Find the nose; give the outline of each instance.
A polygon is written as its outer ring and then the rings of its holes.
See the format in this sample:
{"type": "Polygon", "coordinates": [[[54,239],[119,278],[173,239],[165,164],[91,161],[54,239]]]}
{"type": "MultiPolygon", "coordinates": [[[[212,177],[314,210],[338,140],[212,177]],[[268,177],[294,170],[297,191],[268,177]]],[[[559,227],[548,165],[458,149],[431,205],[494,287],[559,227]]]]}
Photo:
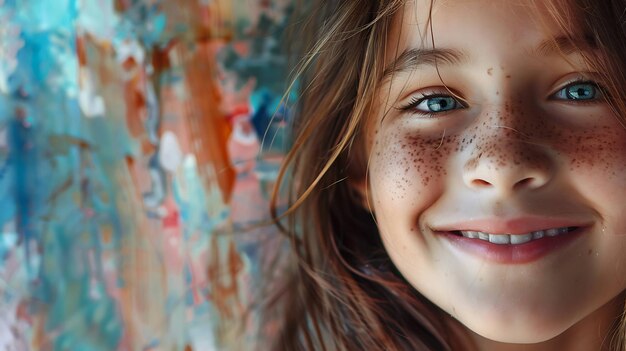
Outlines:
{"type": "Polygon", "coordinates": [[[528,191],[541,188],[551,181],[553,170],[551,159],[545,147],[533,142],[526,136],[511,128],[485,134],[485,137],[478,141],[464,164],[463,173],[463,180],[466,186],[474,190],[494,190],[503,195],[521,191],[528,191]]]}

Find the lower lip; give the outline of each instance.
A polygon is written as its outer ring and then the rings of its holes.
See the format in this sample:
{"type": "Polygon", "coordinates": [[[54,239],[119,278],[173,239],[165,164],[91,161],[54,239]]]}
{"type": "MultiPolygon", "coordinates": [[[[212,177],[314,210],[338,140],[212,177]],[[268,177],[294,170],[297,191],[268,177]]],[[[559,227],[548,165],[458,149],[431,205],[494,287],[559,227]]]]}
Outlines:
{"type": "Polygon", "coordinates": [[[552,237],[546,236],[542,238],[533,240],[523,244],[494,244],[484,240],[468,238],[448,232],[438,232],[437,234],[441,235],[461,250],[483,259],[504,264],[523,264],[538,260],[543,257],[567,246],[580,237],[590,228],[588,227],[580,227],[575,230],[570,232],[552,237]]]}

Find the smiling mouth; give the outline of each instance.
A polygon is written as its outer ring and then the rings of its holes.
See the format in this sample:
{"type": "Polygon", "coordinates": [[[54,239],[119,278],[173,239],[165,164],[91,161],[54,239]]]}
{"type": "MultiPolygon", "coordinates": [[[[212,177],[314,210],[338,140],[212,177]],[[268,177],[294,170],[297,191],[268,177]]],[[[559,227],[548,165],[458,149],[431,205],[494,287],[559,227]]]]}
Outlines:
{"type": "Polygon", "coordinates": [[[554,228],[526,233],[524,234],[493,234],[476,231],[470,231],[460,230],[452,231],[449,233],[467,238],[480,240],[500,245],[517,245],[526,243],[546,237],[554,237],[572,232],[580,227],[561,227],[559,228],[554,228]]]}

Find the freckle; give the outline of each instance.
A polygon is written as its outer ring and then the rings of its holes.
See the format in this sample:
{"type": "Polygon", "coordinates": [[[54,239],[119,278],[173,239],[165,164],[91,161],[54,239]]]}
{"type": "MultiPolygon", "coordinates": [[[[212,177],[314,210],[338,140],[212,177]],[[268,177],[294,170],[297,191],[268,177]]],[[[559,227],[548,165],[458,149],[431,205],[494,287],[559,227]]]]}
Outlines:
{"type": "Polygon", "coordinates": [[[506,75],[506,78],[511,78],[511,75],[506,75]]]}
{"type": "Polygon", "coordinates": [[[487,74],[491,76],[492,74],[493,68],[491,67],[487,70],[487,74]]]}
{"type": "Polygon", "coordinates": [[[589,255],[593,254],[592,253],[592,249],[589,249],[587,253],[589,255]]]}

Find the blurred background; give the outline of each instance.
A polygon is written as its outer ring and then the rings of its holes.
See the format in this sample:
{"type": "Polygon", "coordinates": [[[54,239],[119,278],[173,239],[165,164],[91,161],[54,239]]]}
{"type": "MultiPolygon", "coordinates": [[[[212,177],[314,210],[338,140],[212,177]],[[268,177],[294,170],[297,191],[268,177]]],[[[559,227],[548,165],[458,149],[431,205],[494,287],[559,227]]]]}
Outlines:
{"type": "Polygon", "coordinates": [[[0,351],[45,350],[81,351],[118,350],[262,350],[265,341],[272,338],[276,325],[258,318],[261,271],[271,266],[281,245],[280,235],[270,226],[258,225],[268,219],[268,201],[285,148],[285,125],[289,123],[289,109],[280,103],[287,85],[288,66],[283,41],[291,8],[289,0],[0,0],[0,351]]]}

